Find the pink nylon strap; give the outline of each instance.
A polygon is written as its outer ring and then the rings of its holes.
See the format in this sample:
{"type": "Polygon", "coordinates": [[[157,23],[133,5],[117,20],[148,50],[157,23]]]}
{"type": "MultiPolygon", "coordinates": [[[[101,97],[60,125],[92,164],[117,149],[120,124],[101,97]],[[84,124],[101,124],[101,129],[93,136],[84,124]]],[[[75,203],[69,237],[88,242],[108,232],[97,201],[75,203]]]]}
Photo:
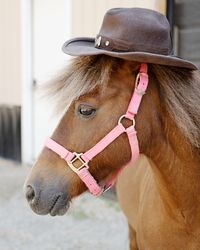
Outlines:
{"type": "Polygon", "coordinates": [[[129,104],[125,117],[131,119],[137,114],[143,95],[144,95],[148,85],[148,79],[147,68],[147,64],[141,64],[140,72],[139,73],[136,79],[135,88],[135,90],[133,94],[132,98],[129,104]],[[139,79],[139,83],[138,81],[139,79]]]}
{"type": "Polygon", "coordinates": [[[122,124],[119,124],[112,130],[103,138],[93,147],[82,155],[82,159],[88,162],[95,156],[101,152],[112,142],[120,135],[125,132],[125,129],[122,124]]]}
{"type": "MultiPolygon", "coordinates": [[[[76,173],[85,184],[92,194],[96,196],[102,193],[103,192],[102,187],[99,186],[94,178],[85,166],[78,171],[76,173]]],[[[69,162],[74,158],[74,153],[71,152],[66,149],[62,146],[60,145],[50,138],[47,138],[45,142],[45,146],[50,149],[56,153],[63,159],[68,163],[69,162]]]]}
{"type": "Polygon", "coordinates": [[[128,130],[126,130],[129,141],[130,146],[131,150],[131,158],[130,162],[132,162],[136,161],[139,155],[139,146],[137,137],[137,133],[134,127],[132,126],[128,128],[126,129],[128,130]]]}
{"type": "Polygon", "coordinates": [[[84,168],[80,169],[77,173],[80,178],[85,184],[88,189],[89,189],[92,194],[96,196],[101,194],[103,191],[102,187],[99,186],[97,182],[88,170],[87,168],[84,168]]]}
{"type": "Polygon", "coordinates": [[[114,185],[116,181],[118,176],[129,163],[132,162],[136,161],[139,156],[139,147],[137,137],[137,132],[135,130],[134,126],[132,126],[128,128],[127,127],[126,132],[128,137],[131,150],[131,160],[124,166],[119,169],[106,184],[107,189],[108,189],[114,185]]]}
{"type": "Polygon", "coordinates": [[[45,142],[46,147],[47,147],[56,153],[63,159],[67,161],[71,161],[74,157],[74,154],[66,149],[64,147],[57,143],[53,140],[51,138],[47,138],[45,142]]]}
{"type": "Polygon", "coordinates": [[[116,180],[118,175],[124,167],[119,170],[112,178],[107,184],[106,187],[101,187],[94,178],[91,174],[88,169],[89,169],[88,163],[94,157],[101,152],[111,143],[123,133],[126,132],[128,137],[131,150],[131,161],[135,161],[139,155],[139,147],[137,137],[137,133],[135,130],[135,124],[134,118],[137,113],[143,96],[145,92],[148,85],[147,64],[141,64],[140,71],[136,79],[135,88],[133,95],[129,104],[126,114],[120,118],[117,126],[113,129],[102,139],[93,147],[85,153],[80,155],[76,153],[72,153],[60,145],[50,138],[46,139],[45,146],[53,151],[58,154],[61,158],[65,160],[73,171],[77,173],[80,178],[85,184],[89,190],[93,195],[98,195],[104,192],[105,188],[107,189],[111,186],[113,186],[116,180]],[[123,117],[133,120],[133,125],[126,129],[121,123],[123,117]],[[83,164],[78,170],[73,165],[73,159],[80,159],[83,164]]]}

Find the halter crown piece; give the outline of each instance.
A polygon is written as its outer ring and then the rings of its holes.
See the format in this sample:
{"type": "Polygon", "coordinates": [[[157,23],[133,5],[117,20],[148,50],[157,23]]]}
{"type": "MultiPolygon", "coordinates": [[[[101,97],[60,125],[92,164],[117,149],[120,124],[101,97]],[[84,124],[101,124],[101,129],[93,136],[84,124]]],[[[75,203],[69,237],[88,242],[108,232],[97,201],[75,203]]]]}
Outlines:
{"type": "Polygon", "coordinates": [[[135,84],[135,88],[130,102],[126,113],[119,118],[118,123],[111,131],[94,146],[89,150],[84,153],[71,152],[50,138],[46,139],[45,146],[60,156],[64,160],[65,160],[72,171],[76,173],[85,184],[91,193],[96,196],[101,194],[113,186],[116,181],[118,175],[123,168],[120,169],[113,177],[104,187],[100,186],[94,178],[89,171],[89,167],[88,163],[98,154],[101,152],[110,144],[123,133],[127,133],[132,154],[131,159],[129,163],[136,161],[139,155],[139,146],[137,137],[137,133],[135,129],[135,116],[137,113],[143,96],[147,88],[148,84],[147,64],[142,63],[140,66],[140,70],[136,78],[135,84]],[[122,124],[122,119],[128,119],[132,121],[132,125],[126,129],[122,124]],[[77,169],[73,164],[78,161],[82,164],[77,169]]]}

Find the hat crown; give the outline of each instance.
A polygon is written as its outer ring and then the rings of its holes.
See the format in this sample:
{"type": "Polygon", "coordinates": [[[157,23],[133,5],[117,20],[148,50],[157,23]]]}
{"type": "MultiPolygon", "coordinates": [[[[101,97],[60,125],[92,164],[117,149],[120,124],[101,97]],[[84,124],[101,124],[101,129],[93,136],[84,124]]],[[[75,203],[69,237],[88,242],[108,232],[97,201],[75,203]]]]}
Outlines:
{"type": "Polygon", "coordinates": [[[140,8],[115,8],[107,11],[104,18],[100,31],[96,38],[82,37],[71,39],[63,44],[63,51],[68,54],[75,56],[80,56],[105,55],[142,63],[150,63],[164,65],[181,67],[195,70],[198,69],[196,65],[191,62],[175,56],[172,49],[172,42],[170,32],[170,26],[166,17],[162,14],[153,10],[140,8]]]}
{"type": "Polygon", "coordinates": [[[167,55],[172,53],[172,44],[170,32],[170,26],[168,21],[166,17],[162,14],[158,12],[149,9],[137,8],[115,8],[109,10],[105,15],[100,31],[97,37],[98,42],[95,46],[101,48],[102,46],[108,50],[117,51],[137,51],[153,53],[157,53],[167,55]],[[100,38],[102,42],[98,39],[100,38]]]}

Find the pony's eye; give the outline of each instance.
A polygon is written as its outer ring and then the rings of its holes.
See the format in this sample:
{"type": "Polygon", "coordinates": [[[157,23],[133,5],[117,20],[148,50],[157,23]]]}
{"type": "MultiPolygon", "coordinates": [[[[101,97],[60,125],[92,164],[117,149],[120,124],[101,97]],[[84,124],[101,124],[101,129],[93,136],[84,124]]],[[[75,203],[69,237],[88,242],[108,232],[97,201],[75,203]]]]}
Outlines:
{"type": "Polygon", "coordinates": [[[88,105],[80,105],[78,108],[78,110],[79,114],[80,114],[85,117],[90,117],[95,114],[96,110],[95,108],[88,105]]]}

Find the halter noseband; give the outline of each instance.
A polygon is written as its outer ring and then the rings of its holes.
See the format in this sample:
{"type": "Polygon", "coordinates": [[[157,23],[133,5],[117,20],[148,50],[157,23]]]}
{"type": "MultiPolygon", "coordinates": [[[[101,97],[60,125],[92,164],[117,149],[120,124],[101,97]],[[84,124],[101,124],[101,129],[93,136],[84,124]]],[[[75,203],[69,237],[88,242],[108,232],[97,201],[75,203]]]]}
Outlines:
{"type": "Polygon", "coordinates": [[[103,187],[100,186],[94,178],[89,171],[89,167],[88,163],[98,154],[102,151],[117,138],[123,133],[127,133],[132,154],[130,162],[135,162],[139,155],[139,146],[137,137],[137,133],[135,129],[135,115],[137,114],[142,98],[147,88],[148,84],[147,64],[141,64],[139,73],[136,78],[135,85],[135,89],[130,102],[126,113],[119,118],[118,125],[114,128],[102,139],[94,146],[89,150],[84,153],[71,152],[50,138],[46,139],[45,146],[53,151],[66,161],[71,170],[75,172],[85,184],[91,193],[96,196],[101,194],[113,186],[116,180],[117,176],[121,171],[121,168],[110,181],[103,187]],[[130,127],[126,128],[122,125],[122,120],[125,118],[131,120],[133,124],[130,127]],[[78,161],[82,164],[77,169],[73,164],[78,161]]]}

